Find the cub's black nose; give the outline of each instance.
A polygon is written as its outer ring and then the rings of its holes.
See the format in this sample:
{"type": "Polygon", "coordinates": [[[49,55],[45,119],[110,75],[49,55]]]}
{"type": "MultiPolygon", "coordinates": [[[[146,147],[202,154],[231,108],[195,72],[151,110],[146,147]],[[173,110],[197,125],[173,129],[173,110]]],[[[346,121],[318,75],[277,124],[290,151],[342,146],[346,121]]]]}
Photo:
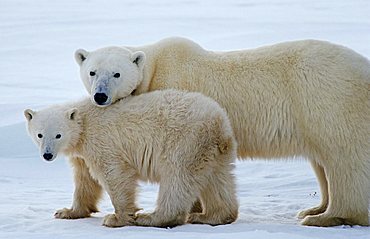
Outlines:
{"type": "Polygon", "coordinates": [[[43,153],[43,157],[44,159],[49,161],[49,160],[53,158],[53,154],[49,153],[45,153],[44,155],[43,153]]]}
{"type": "Polygon", "coordinates": [[[105,93],[96,93],[94,96],[94,100],[98,105],[102,105],[107,101],[108,97],[105,93]]]}

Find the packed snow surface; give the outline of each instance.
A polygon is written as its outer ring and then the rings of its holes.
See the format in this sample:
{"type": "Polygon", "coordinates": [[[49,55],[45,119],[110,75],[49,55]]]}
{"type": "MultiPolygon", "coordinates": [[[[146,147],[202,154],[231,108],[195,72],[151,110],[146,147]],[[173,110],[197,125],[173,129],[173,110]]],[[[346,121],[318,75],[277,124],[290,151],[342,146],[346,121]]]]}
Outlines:
{"type": "MultiPolygon", "coordinates": [[[[26,133],[23,110],[27,108],[37,109],[55,103],[59,103],[86,95],[78,74],[78,68],[73,58],[74,51],[79,48],[90,50],[109,45],[141,45],[151,43],[170,36],[183,36],[194,40],[207,49],[221,51],[256,47],[286,41],[308,38],[326,40],[347,46],[369,58],[370,54],[370,2],[366,0],[329,0],[325,1],[315,0],[306,1],[292,0],[230,0],[224,1],[206,0],[202,1],[188,0],[175,1],[167,0],[124,0],[62,0],[58,1],[42,0],[0,0],[0,163],[0,238],[161,238],[227,238],[242,239],[277,238],[281,239],[326,238],[370,238],[370,228],[342,226],[327,228],[303,227],[295,216],[298,211],[320,203],[320,195],[318,185],[308,163],[302,158],[274,160],[247,159],[236,163],[237,188],[240,205],[240,216],[234,224],[213,227],[206,225],[185,225],[170,229],[128,227],[112,229],[101,226],[103,216],[114,211],[107,195],[100,204],[101,212],[94,214],[91,218],[75,220],[58,220],[53,218],[54,210],[71,206],[73,190],[72,172],[67,159],[60,157],[52,163],[42,161],[37,150],[26,133]]],[[[158,185],[142,184],[139,199],[140,206],[147,211],[154,210],[158,185]]]]}

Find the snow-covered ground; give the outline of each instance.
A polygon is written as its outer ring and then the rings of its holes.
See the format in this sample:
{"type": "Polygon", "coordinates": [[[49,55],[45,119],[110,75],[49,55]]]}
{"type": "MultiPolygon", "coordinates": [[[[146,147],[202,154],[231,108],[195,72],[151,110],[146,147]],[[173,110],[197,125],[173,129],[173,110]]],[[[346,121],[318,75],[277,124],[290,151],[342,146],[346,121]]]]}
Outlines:
{"type": "MultiPolygon", "coordinates": [[[[107,45],[140,45],[153,42],[168,36],[183,36],[193,39],[207,49],[226,50],[249,48],[290,40],[310,38],[327,40],[347,46],[370,58],[370,2],[366,0],[312,0],[308,1],[290,0],[229,0],[225,1],[207,0],[202,1],[190,0],[173,1],[169,0],[104,0],[62,0],[58,1],[42,0],[0,0],[0,164],[0,238],[171,238],[286,238],[370,238],[370,228],[356,227],[315,228],[300,226],[295,214],[300,210],[318,204],[320,200],[318,185],[308,163],[301,159],[273,161],[238,161],[236,170],[240,208],[240,217],[234,224],[215,227],[204,225],[186,225],[171,229],[131,227],[112,229],[101,226],[102,217],[113,210],[108,197],[104,198],[100,205],[101,212],[88,219],[74,220],[57,220],[53,218],[54,210],[71,205],[73,185],[70,167],[63,157],[52,163],[45,163],[40,159],[36,148],[26,134],[23,113],[24,108],[36,108],[81,97],[86,94],[78,75],[78,69],[72,55],[78,47],[90,50],[107,45]]],[[[144,210],[153,210],[158,186],[143,184],[139,200],[144,210]]]]}

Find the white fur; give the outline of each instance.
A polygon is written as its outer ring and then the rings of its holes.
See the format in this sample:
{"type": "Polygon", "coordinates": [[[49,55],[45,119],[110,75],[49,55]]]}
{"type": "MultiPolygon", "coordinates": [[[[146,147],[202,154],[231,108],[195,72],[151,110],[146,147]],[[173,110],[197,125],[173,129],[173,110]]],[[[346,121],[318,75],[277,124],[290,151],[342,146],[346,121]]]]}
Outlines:
{"type": "Polygon", "coordinates": [[[76,51],[75,56],[76,60],[83,69],[84,74],[80,75],[85,79],[84,84],[89,93],[92,97],[91,100],[96,103],[93,96],[97,93],[104,93],[109,96],[108,100],[103,104],[98,106],[109,105],[119,99],[117,96],[118,92],[127,95],[131,94],[136,89],[141,82],[136,79],[141,79],[145,60],[145,54],[140,51],[133,53],[126,51],[122,51],[121,48],[115,47],[111,47],[100,51],[96,51],[95,54],[101,59],[97,61],[90,61],[89,54],[88,52],[82,49],[76,51]],[[118,72],[121,76],[117,78],[113,76],[118,72]],[[90,72],[94,72],[94,76],[90,76],[90,72]]]}
{"type": "Polygon", "coordinates": [[[190,40],[179,38],[169,38],[151,45],[139,47],[112,47],[104,48],[88,53],[86,60],[81,62],[81,77],[89,92],[91,88],[87,74],[89,69],[98,68],[102,70],[108,65],[113,65],[126,76],[127,80],[116,81],[109,94],[109,98],[116,99],[126,97],[135,89],[137,94],[160,89],[172,88],[200,92],[216,100],[228,113],[238,144],[238,157],[273,158],[303,156],[310,160],[319,181],[322,194],[322,203],[317,207],[300,212],[300,217],[304,219],[303,224],[317,226],[330,226],[344,224],[369,225],[368,212],[370,184],[370,64],[368,60],[348,48],[321,41],[309,40],[283,43],[254,49],[228,52],[213,52],[205,50],[190,40]],[[125,71],[127,67],[132,67],[128,56],[137,52],[144,52],[146,57],[143,70],[134,74],[125,71]]]}
{"type": "Polygon", "coordinates": [[[185,93],[172,90],[154,92],[137,96],[128,97],[107,108],[96,107],[88,99],[75,103],[51,107],[36,112],[26,109],[25,114],[28,121],[28,132],[39,148],[42,156],[46,152],[53,154],[53,159],[61,152],[71,157],[71,161],[75,171],[75,191],[72,209],[62,209],[56,212],[56,218],[76,218],[87,217],[98,209],[96,205],[101,195],[102,187],[108,192],[115,210],[115,214],[107,215],[104,220],[104,225],[112,227],[132,225],[167,227],[182,224],[187,221],[191,223],[205,223],[213,225],[230,223],[236,220],[238,212],[234,180],[232,173],[232,164],[236,157],[236,145],[231,126],[226,114],[215,101],[198,93],[185,93]],[[138,209],[135,198],[138,179],[160,183],[156,211],[150,214],[135,214],[138,209]],[[203,208],[202,212],[189,214],[192,206],[199,197],[203,208]],[[62,135],[60,139],[54,138],[58,134],[62,135]],[[37,134],[43,134],[43,138],[38,138],[37,134]]]}

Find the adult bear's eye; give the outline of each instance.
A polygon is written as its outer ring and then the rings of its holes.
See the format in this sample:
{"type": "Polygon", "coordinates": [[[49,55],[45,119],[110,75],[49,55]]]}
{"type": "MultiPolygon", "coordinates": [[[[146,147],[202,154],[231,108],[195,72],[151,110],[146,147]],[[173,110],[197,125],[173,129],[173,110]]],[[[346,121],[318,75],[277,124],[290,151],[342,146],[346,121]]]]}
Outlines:
{"type": "Polygon", "coordinates": [[[61,138],[61,134],[57,134],[56,137],[56,139],[60,139],[61,138]]]}
{"type": "Polygon", "coordinates": [[[36,135],[39,137],[37,138],[42,138],[44,136],[41,134],[36,135]]]}
{"type": "Polygon", "coordinates": [[[120,73],[115,73],[114,76],[115,78],[119,78],[120,77],[120,73]]]}
{"type": "Polygon", "coordinates": [[[90,76],[95,76],[96,73],[92,71],[90,71],[89,75],[90,73],[90,76]]]}

